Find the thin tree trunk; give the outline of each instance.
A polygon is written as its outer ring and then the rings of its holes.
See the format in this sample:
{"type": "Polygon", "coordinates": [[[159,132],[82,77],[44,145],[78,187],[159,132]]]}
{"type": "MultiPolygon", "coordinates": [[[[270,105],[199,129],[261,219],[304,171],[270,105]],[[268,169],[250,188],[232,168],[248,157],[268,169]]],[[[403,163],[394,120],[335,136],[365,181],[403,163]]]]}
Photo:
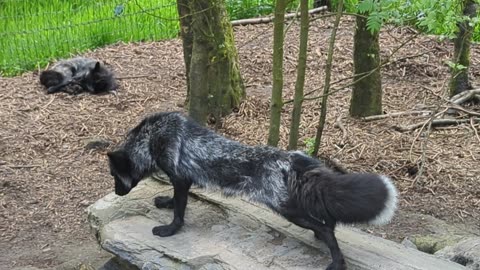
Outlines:
{"type": "Polygon", "coordinates": [[[314,149],[312,155],[314,156],[318,156],[319,147],[321,142],[326,117],[327,109],[327,102],[330,88],[331,72],[334,50],[334,46],[336,37],[336,33],[339,25],[342,14],[343,8],[343,0],[338,1],[336,18],[334,24],[330,37],[329,44],[327,60],[326,64],[324,88],[321,107],[321,112],[319,120],[319,125],[317,129],[314,146],[314,149]]]}
{"type": "Polygon", "coordinates": [[[308,33],[309,25],[308,4],[308,0],[301,0],[300,3],[301,17],[300,40],[299,54],[298,58],[297,73],[297,78],[295,88],[294,105],[292,115],[292,120],[291,124],[289,142],[288,149],[292,150],[297,148],[300,121],[303,98],[306,65],[307,53],[308,33]]]}
{"type": "Polygon", "coordinates": [[[367,18],[363,16],[356,16],[356,26],[354,38],[354,73],[355,75],[351,101],[350,102],[350,115],[353,117],[363,117],[382,114],[382,89],[380,69],[377,67],[380,65],[379,44],[379,31],[373,33],[367,29],[367,18]],[[371,71],[370,75],[362,79],[361,77],[371,71]]]}
{"type": "Polygon", "coordinates": [[[210,47],[203,41],[201,36],[197,35],[194,35],[193,40],[191,63],[191,68],[189,73],[190,81],[189,114],[190,116],[200,124],[204,125],[206,122],[209,114],[208,99],[209,92],[208,85],[208,76],[206,76],[205,72],[208,68],[208,55],[210,47]]]}
{"type": "Polygon", "coordinates": [[[281,111],[283,104],[282,100],[283,78],[283,56],[284,34],[284,19],[287,2],[287,0],[277,0],[275,8],[274,28],[273,41],[273,78],[272,97],[270,109],[271,109],[268,144],[272,146],[278,146],[281,115],[281,111]]]}
{"type": "Polygon", "coordinates": [[[189,0],[189,5],[192,16],[192,24],[193,42],[190,72],[190,115],[203,124],[207,120],[208,116],[213,116],[217,125],[220,124],[221,116],[228,114],[233,108],[237,107],[245,96],[245,88],[240,73],[238,62],[238,57],[234,42],[233,30],[225,8],[224,0],[189,0]]]}
{"type": "MultiPolygon", "coordinates": [[[[464,91],[472,89],[469,79],[470,51],[473,28],[469,23],[469,21],[464,21],[458,24],[458,31],[457,36],[454,40],[454,52],[453,63],[466,67],[462,69],[452,68],[451,70],[450,91],[450,97],[451,97],[464,91]]],[[[477,11],[477,4],[472,0],[464,0],[463,7],[463,15],[473,19],[476,15],[477,11]]]]}
{"type": "Polygon", "coordinates": [[[189,7],[188,0],[177,0],[177,9],[179,17],[180,25],[180,34],[182,39],[183,49],[183,53],[186,73],[187,89],[187,96],[184,104],[188,107],[189,100],[190,96],[190,70],[192,53],[193,43],[193,34],[191,26],[192,22],[191,12],[189,7]]]}

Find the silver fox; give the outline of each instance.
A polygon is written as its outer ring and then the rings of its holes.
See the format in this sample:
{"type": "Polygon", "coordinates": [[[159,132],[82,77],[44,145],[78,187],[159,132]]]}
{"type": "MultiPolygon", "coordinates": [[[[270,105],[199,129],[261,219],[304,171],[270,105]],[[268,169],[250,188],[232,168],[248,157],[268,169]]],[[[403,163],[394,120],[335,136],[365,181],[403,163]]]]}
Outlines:
{"type": "Polygon", "coordinates": [[[174,198],[159,196],[153,201],[158,208],[173,208],[174,216],[172,224],[154,227],[153,234],[162,237],[172,236],[183,226],[188,191],[192,184],[202,187],[217,187],[227,196],[243,196],[254,202],[263,204],[296,225],[312,230],[317,238],[322,240],[329,246],[333,262],[326,268],[338,270],[346,269],[344,257],[338,246],[334,231],[337,223],[357,223],[384,224],[389,222],[394,215],[397,205],[397,192],[389,177],[372,174],[339,174],[326,167],[324,163],[297,151],[285,151],[267,146],[248,146],[219,135],[177,112],[162,112],[147,117],[127,134],[126,139],[117,150],[108,153],[110,170],[115,182],[115,192],[119,195],[125,195],[145,177],[159,170],[164,171],[169,177],[174,189],[174,198]]]}
{"type": "Polygon", "coordinates": [[[88,92],[94,94],[115,90],[118,86],[112,72],[97,60],[83,57],[77,57],[66,60],[62,60],[53,65],[51,69],[43,71],[40,75],[40,83],[46,87],[49,94],[61,91],[76,94],[82,92],[88,92]]]}

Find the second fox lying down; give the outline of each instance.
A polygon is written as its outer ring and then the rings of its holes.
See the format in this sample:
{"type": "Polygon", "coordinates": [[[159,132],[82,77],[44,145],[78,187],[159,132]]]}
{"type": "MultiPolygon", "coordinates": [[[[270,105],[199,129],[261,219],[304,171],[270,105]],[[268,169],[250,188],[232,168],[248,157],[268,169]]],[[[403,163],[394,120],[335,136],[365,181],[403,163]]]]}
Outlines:
{"type": "Polygon", "coordinates": [[[297,151],[290,152],[267,146],[248,146],[221,136],[177,112],[162,112],[147,117],[127,134],[127,138],[117,150],[108,153],[111,173],[115,180],[115,192],[119,195],[125,195],[145,177],[159,170],[163,170],[169,177],[174,189],[174,197],[155,197],[155,205],[159,208],[174,208],[174,218],[170,224],[154,227],[153,234],[162,237],[172,236],[183,226],[188,191],[192,184],[202,187],[218,188],[227,196],[242,196],[254,202],[263,204],[298,226],[312,230],[317,238],[325,242],[330,250],[333,261],[327,269],[346,269],[344,257],[338,246],[334,231],[337,222],[346,224],[353,223],[384,224],[389,222],[393,216],[397,206],[397,191],[388,177],[372,174],[338,174],[328,168],[321,162],[297,151]]]}

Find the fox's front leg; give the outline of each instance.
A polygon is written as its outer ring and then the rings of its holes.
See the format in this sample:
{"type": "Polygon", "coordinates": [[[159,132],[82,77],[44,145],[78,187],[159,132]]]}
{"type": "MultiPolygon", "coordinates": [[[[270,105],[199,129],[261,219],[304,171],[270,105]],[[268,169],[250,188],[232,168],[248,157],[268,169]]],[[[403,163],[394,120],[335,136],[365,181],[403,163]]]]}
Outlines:
{"type": "Polygon", "coordinates": [[[173,202],[173,197],[165,196],[158,196],[154,198],[154,204],[157,208],[162,209],[166,208],[167,209],[173,209],[174,201],[173,202]]]}
{"type": "Polygon", "coordinates": [[[52,94],[61,91],[63,91],[63,88],[68,85],[73,81],[69,80],[66,80],[61,83],[57,85],[49,87],[47,90],[48,95],[49,94],[52,94]]]}
{"type": "MultiPolygon", "coordinates": [[[[174,215],[174,219],[169,225],[165,225],[154,227],[152,231],[154,235],[162,237],[170,236],[174,234],[183,226],[184,222],[184,216],[188,198],[188,192],[192,182],[186,180],[180,179],[174,179],[172,182],[174,189],[173,203],[174,215]]],[[[168,200],[163,197],[166,206],[170,206],[168,200]]],[[[158,196],[155,200],[157,201],[158,196]]]]}

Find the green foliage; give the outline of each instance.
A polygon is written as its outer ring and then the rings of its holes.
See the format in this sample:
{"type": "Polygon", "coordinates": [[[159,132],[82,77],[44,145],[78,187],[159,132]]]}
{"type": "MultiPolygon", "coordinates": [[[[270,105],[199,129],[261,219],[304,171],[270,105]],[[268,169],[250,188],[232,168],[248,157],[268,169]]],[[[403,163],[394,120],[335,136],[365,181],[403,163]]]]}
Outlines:
{"type": "MultiPolygon", "coordinates": [[[[228,13],[231,19],[234,20],[246,18],[250,18],[268,15],[273,13],[275,2],[274,0],[226,0],[227,8],[228,13]]],[[[290,12],[298,9],[299,5],[299,0],[292,0],[288,2],[286,10],[290,12]]],[[[313,5],[313,1],[311,1],[311,5],[313,5]]]]}
{"type": "MultiPolygon", "coordinates": [[[[464,21],[468,21],[475,29],[473,36],[473,41],[480,41],[480,18],[471,19],[462,15],[462,5],[464,0],[346,0],[345,4],[345,8],[347,12],[363,14],[368,14],[367,28],[371,31],[378,31],[383,23],[393,23],[399,25],[411,25],[426,33],[453,38],[458,30],[458,23],[464,21]]],[[[334,6],[338,0],[332,2],[334,6]]],[[[480,1],[476,0],[478,4],[480,1]]]]}
{"type": "MultiPolygon", "coordinates": [[[[65,57],[91,49],[122,41],[127,42],[160,40],[175,37],[178,33],[178,28],[176,0],[69,0],[0,0],[0,75],[5,76],[18,74],[24,71],[43,66],[53,59],[65,57]]],[[[240,19],[271,14],[274,6],[274,0],[226,0],[229,14],[231,19],[240,19]]],[[[291,11],[297,9],[299,1],[293,0],[288,3],[287,10],[291,11]]]]}
{"type": "Polygon", "coordinates": [[[226,0],[227,6],[227,11],[231,19],[233,20],[260,16],[272,13],[274,6],[274,2],[271,0],[226,0]]]}
{"type": "Polygon", "coordinates": [[[458,72],[466,69],[467,67],[463,65],[456,63],[453,62],[449,60],[447,61],[446,62],[446,63],[453,71],[458,72]]]}
{"type": "Polygon", "coordinates": [[[314,150],[315,138],[308,138],[304,140],[305,146],[306,147],[305,151],[308,155],[312,155],[314,150]]]}

